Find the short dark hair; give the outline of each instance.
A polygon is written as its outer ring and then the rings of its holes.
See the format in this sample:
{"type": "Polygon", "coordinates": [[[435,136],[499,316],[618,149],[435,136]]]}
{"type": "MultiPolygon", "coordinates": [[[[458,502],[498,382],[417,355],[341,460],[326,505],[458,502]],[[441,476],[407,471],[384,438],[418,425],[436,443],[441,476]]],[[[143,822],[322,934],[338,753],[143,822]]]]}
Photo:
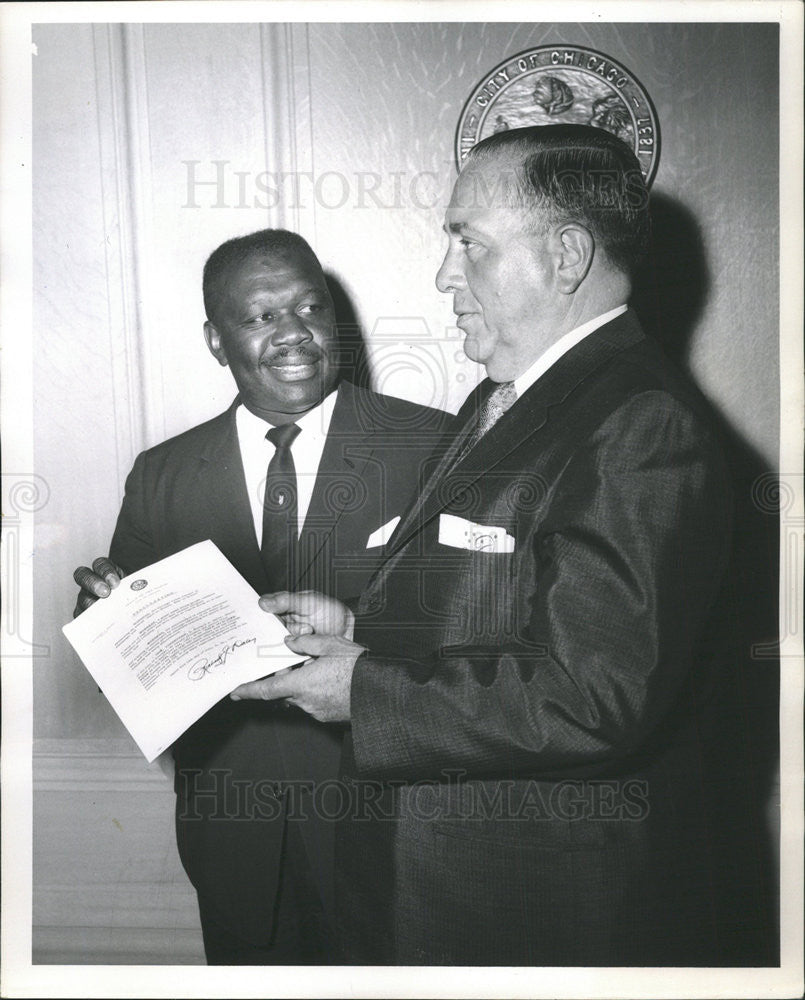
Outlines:
{"type": "Polygon", "coordinates": [[[613,264],[629,274],[633,273],[648,250],[650,231],[647,188],[637,158],[627,144],[604,129],[582,124],[559,124],[505,130],[488,137],[470,149],[469,159],[478,160],[505,153],[514,156],[513,189],[508,192],[510,201],[531,210],[541,228],[565,221],[576,221],[588,228],[613,264]]]}
{"type": "Polygon", "coordinates": [[[316,255],[305,239],[296,233],[281,229],[266,229],[228,240],[215,249],[205,263],[203,274],[203,298],[207,318],[214,322],[214,313],[227,279],[233,270],[247,260],[256,257],[291,253],[304,255],[321,270],[321,265],[316,255]]]}

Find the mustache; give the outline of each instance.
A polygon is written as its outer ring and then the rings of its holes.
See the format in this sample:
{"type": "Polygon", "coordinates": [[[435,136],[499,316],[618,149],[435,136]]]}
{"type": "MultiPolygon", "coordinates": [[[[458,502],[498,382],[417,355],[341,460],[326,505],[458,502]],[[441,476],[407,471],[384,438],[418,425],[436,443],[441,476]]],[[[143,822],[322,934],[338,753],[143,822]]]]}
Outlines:
{"type": "Polygon", "coordinates": [[[283,345],[260,359],[260,365],[269,366],[290,359],[295,363],[314,363],[322,359],[322,352],[314,345],[301,344],[296,346],[283,345]]]}

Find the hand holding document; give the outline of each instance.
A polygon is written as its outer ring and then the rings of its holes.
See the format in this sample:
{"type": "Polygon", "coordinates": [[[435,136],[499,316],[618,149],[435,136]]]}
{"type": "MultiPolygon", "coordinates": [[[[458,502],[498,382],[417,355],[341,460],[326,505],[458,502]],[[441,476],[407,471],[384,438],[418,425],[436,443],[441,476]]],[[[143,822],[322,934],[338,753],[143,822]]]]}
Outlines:
{"type": "Polygon", "coordinates": [[[99,600],[62,630],[150,763],[201,716],[236,687],[299,662],[300,656],[289,651],[284,642],[287,631],[278,618],[259,609],[257,594],[209,539],[125,577],[109,597],[99,600]]]}

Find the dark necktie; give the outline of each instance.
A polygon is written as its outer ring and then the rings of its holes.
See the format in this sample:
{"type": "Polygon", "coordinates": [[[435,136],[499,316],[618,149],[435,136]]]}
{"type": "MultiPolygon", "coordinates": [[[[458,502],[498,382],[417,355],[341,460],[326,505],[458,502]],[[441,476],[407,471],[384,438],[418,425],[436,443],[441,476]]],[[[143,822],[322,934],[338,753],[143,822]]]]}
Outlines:
{"type": "Polygon", "coordinates": [[[297,480],[291,448],[292,443],[301,430],[295,423],[272,427],[265,437],[275,445],[275,451],[268,465],[266,479],[263,507],[263,525],[261,549],[261,556],[268,580],[269,591],[287,590],[295,580],[295,569],[294,564],[297,539],[297,480]]]}

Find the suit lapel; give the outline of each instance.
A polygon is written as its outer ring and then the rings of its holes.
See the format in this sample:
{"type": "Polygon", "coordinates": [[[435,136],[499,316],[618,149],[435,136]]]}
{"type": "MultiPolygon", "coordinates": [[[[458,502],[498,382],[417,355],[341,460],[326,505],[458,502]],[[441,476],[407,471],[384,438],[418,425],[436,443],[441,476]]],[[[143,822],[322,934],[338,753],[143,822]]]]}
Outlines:
{"type": "Polygon", "coordinates": [[[485,379],[473,391],[464,403],[456,417],[455,425],[446,431],[435,447],[432,458],[434,465],[432,470],[424,484],[421,492],[411,503],[388,542],[387,555],[390,555],[401,547],[416,531],[422,522],[421,512],[429,502],[433,492],[446,476],[464,445],[467,438],[476,425],[479,410],[487,396],[493,391],[494,385],[489,379],[485,379]]]}
{"type": "Polygon", "coordinates": [[[240,400],[236,399],[228,411],[220,417],[199,457],[198,486],[201,510],[205,513],[210,537],[238,567],[241,573],[256,590],[260,591],[266,588],[265,574],[260,557],[237,436],[235,412],[240,400]]]}
{"type": "Polygon", "coordinates": [[[295,582],[298,587],[332,534],[345,509],[345,504],[339,498],[350,499],[349,482],[363,478],[364,467],[372,454],[372,426],[367,426],[367,414],[358,417],[359,396],[349,383],[342,382],[339,386],[335,405],[316,477],[311,501],[300,537],[295,582]]]}
{"type": "Polygon", "coordinates": [[[454,461],[474,423],[474,415],[493,387],[489,380],[481,384],[461,430],[454,440],[447,444],[441,460],[390,541],[387,554],[390,558],[428,521],[464,492],[475,482],[500,463],[525,440],[539,432],[549,422],[550,408],[560,403],[582,382],[615,355],[644,337],[633,311],[628,311],[592,333],[564,355],[510,408],[461,461],[454,465],[454,461]]]}
{"type": "MultiPolygon", "coordinates": [[[[231,408],[218,419],[201,453],[197,480],[205,530],[221,549],[237,557],[240,572],[260,593],[268,588],[254,526],[237,436],[235,411],[240,400],[236,399],[231,408]]],[[[344,510],[344,504],[339,502],[338,484],[349,493],[348,481],[362,477],[365,464],[371,458],[373,429],[370,414],[358,413],[359,397],[351,385],[342,382],[339,389],[300,542],[294,584],[301,582],[335,528],[344,510]]]]}

